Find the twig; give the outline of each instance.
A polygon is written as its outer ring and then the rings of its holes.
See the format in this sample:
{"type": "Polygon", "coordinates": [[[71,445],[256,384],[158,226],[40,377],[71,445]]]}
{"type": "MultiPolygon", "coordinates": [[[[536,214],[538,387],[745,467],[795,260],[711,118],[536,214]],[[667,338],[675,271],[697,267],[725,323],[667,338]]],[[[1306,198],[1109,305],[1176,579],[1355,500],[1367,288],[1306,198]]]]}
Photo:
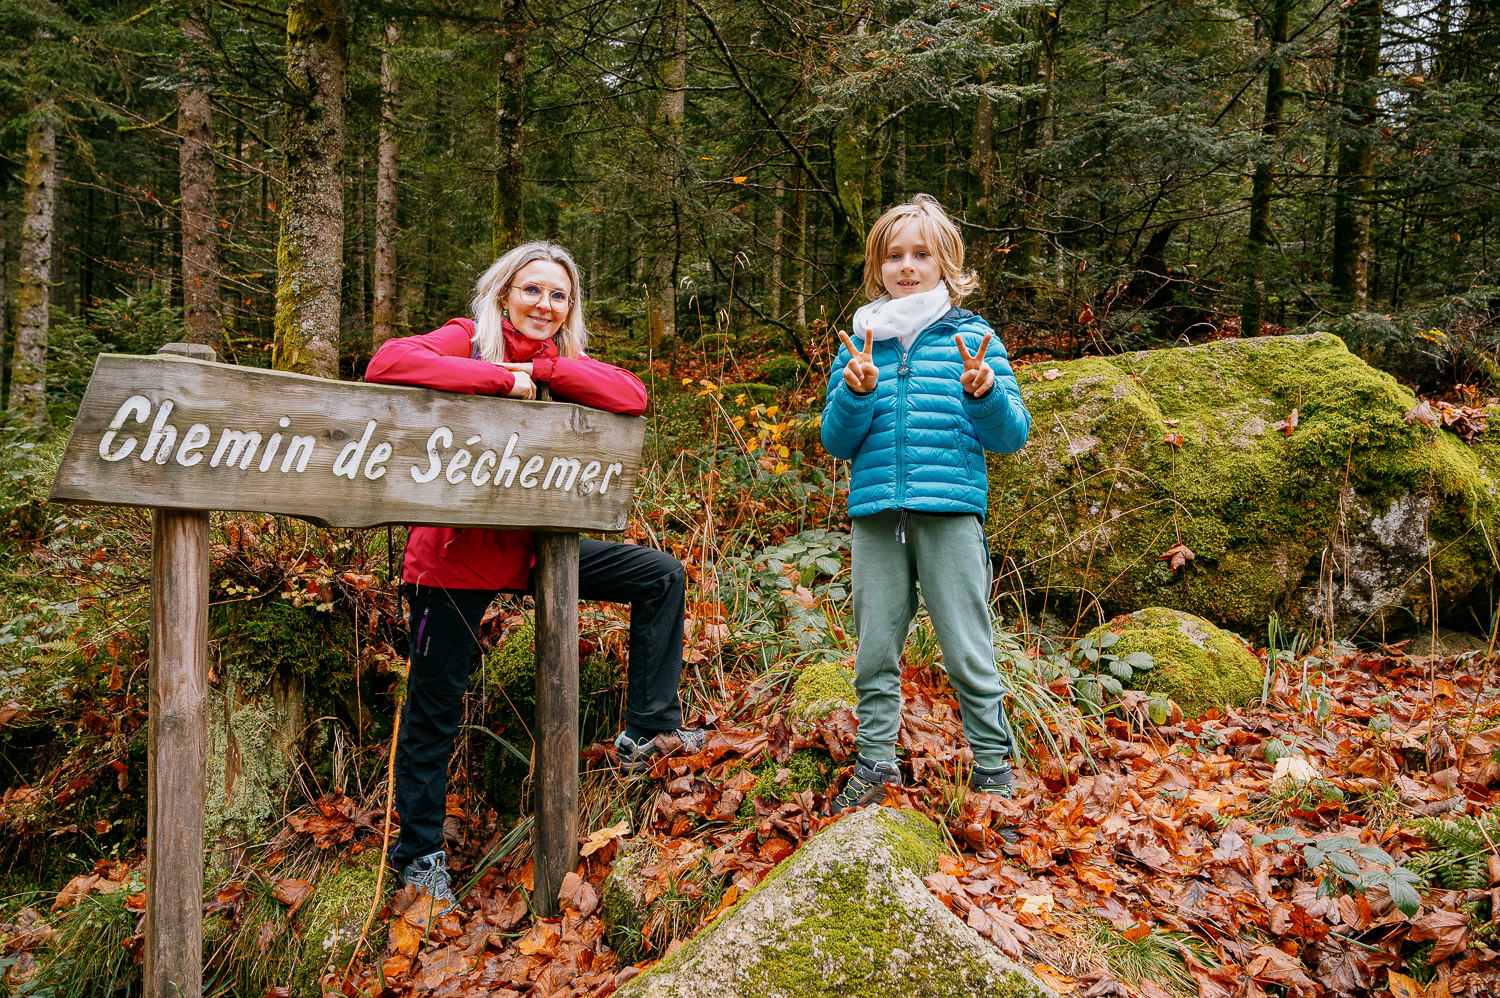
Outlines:
{"type": "Polygon", "coordinates": [[[381,901],[388,858],[394,784],[394,768],[404,701],[397,705],[388,759],[381,857],[371,904],[359,937],[351,951],[350,958],[341,975],[341,981],[347,981],[354,962],[363,947],[381,901]]]}

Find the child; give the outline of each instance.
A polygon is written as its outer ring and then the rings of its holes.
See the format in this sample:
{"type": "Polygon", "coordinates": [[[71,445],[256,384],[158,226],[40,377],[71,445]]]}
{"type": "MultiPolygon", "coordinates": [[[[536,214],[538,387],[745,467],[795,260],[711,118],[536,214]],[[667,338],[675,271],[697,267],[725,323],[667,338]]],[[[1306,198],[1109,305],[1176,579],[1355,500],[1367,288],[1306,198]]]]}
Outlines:
{"type": "Polygon", "coordinates": [[[855,623],[859,638],[856,660],[858,754],[845,785],[829,806],[829,815],[883,799],[886,785],[903,783],[894,755],[901,710],[899,658],[916,608],[918,580],[944,654],[944,665],[960,702],[963,727],[974,756],[971,786],[1010,798],[1012,742],[1003,711],[1004,686],[996,669],[989,606],[992,570],[982,522],[987,510],[988,484],[984,450],[1011,453],[1024,446],[1031,422],[1003,348],[984,319],[953,304],[976,289],[976,277],[964,268],[964,247],[957,227],[932,196],[921,194],[885,212],[871,229],[866,244],[865,291],[873,300],[855,313],[852,325],[864,344],[858,348],[845,332],[828,389],[821,431],[823,446],[833,456],[852,461],[849,502],[855,623]]]}

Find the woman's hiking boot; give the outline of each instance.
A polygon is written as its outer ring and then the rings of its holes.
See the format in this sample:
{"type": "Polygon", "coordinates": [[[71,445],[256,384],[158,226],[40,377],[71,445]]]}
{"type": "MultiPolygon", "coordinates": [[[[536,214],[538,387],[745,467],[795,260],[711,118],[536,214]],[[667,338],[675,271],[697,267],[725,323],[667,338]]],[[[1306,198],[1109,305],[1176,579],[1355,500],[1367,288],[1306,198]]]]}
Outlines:
{"type": "Polygon", "coordinates": [[[663,752],[662,742],[675,739],[681,743],[683,755],[692,755],[702,751],[706,743],[708,732],[700,729],[681,728],[671,731],[634,738],[623,730],[614,741],[620,768],[624,773],[633,774],[647,769],[654,758],[663,752]]]}
{"type": "Polygon", "coordinates": [[[412,885],[426,891],[431,899],[433,917],[439,917],[457,907],[458,902],[451,885],[451,878],[446,865],[446,853],[439,851],[414,860],[399,872],[403,885],[412,885]]]}

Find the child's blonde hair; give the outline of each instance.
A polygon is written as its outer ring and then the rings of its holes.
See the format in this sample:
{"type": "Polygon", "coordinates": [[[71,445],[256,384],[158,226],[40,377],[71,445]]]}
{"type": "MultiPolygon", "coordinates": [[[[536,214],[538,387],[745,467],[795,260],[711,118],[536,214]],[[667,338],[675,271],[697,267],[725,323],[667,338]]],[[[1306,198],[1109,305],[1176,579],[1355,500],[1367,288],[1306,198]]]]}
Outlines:
{"type": "Polygon", "coordinates": [[[956,303],[979,288],[974,271],[964,269],[964,245],[960,231],[938,201],[930,195],[921,192],[908,201],[890,208],[879,217],[869,232],[866,243],[864,270],[864,291],[871,301],[887,293],[881,277],[881,267],[893,230],[904,221],[915,219],[928,250],[934,253],[951,298],[956,303]]]}

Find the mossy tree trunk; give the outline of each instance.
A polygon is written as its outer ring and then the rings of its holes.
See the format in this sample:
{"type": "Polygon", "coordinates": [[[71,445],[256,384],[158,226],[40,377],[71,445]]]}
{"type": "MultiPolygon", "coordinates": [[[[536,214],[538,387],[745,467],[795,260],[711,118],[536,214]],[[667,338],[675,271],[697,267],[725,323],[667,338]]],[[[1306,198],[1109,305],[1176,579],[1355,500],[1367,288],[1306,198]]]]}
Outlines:
{"type": "Polygon", "coordinates": [[[13,357],[8,409],[22,420],[42,427],[47,424],[45,391],[57,176],[55,107],[47,97],[34,108],[27,138],[19,280],[19,305],[16,340],[13,357]]]}
{"type": "Polygon", "coordinates": [[[496,257],[521,243],[525,236],[523,188],[525,53],[527,38],[527,17],[524,0],[504,0],[499,14],[501,43],[497,74],[495,151],[496,159],[492,206],[492,248],[496,257]]]}
{"type": "Polygon", "coordinates": [[[1340,68],[1342,100],[1341,125],[1336,178],[1331,282],[1341,299],[1358,306],[1368,298],[1368,275],[1370,252],[1369,198],[1373,188],[1373,169],[1376,135],[1378,84],[1382,30],[1382,0],[1355,0],[1345,14],[1344,52],[1340,68]]]}
{"type": "Polygon", "coordinates": [[[181,210],[181,273],[184,316],[188,341],[220,348],[222,344],[222,320],[219,296],[219,255],[215,227],[217,214],[212,136],[212,88],[206,61],[207,30],[202,10],[194,8],[183,19],[182,30],[189,43],[188,82],[178,92],[179,169],[181,210]]]}
{"type": "Polygon", "coordinates": [[[1242,336],[1251,337],[1260,335],[1263,312],[1264,282],[1263,268],[1266,248],[1275,241],[1271,215],[1271,198],[1275,175],[1275,159],[1278,154],[1285,94],[1285,47],[1289,31],[1290,3],[1286,0],[1277,0],[1268,17],[1270,34],[1267,56],[1267,76],[1262,133],[1264,143],[1257,156],[1252,184],[1247,255],[1247,293],[1242,312],[1242,336]]]}
{"type": "Polygon", "coordinates": [[[1052,108],[1051,88],[1054,72],[1055,46],[1060,18],[1053,10],[1038,10],[1035,15],[1038,20],[1036,29],[1037,49],[1026,82],[1044,88],[1038,96],[1027,98],[1022,105],[1020,129],[1020,145],[1017,156],[1020,169],[1018,226],[1020,230],[1018,253],[1012,264],[1014,270],[1024,275],[1036,271],[1042,256],[1042,236],[1039,210],[1043,179],[1041,152],[1047,144],[1052,108]]]}
{"type": "Polygon", "coordinates": [[[382,52],[380,81],[382,100],[378,142],[373,277],[373,326],[372,351],[394,335],[396,304],[396,251],[399,157],[399,141],[397,119],[399,80],[394,54],[399,37],[398,28],[393,24],[386,27],[386,45],[382,52]]]}
{"type": "Polygon", "coordinates": [[[290,0],[287,9],[286,139],[285,143],[286,179],[282,200],[277,282],[274,367],[333,379],[338,374],[341,283],[344,232],[342,171],[345,131],[343,100],[347,57],[348,15],[346,0],[290,0]]]}

